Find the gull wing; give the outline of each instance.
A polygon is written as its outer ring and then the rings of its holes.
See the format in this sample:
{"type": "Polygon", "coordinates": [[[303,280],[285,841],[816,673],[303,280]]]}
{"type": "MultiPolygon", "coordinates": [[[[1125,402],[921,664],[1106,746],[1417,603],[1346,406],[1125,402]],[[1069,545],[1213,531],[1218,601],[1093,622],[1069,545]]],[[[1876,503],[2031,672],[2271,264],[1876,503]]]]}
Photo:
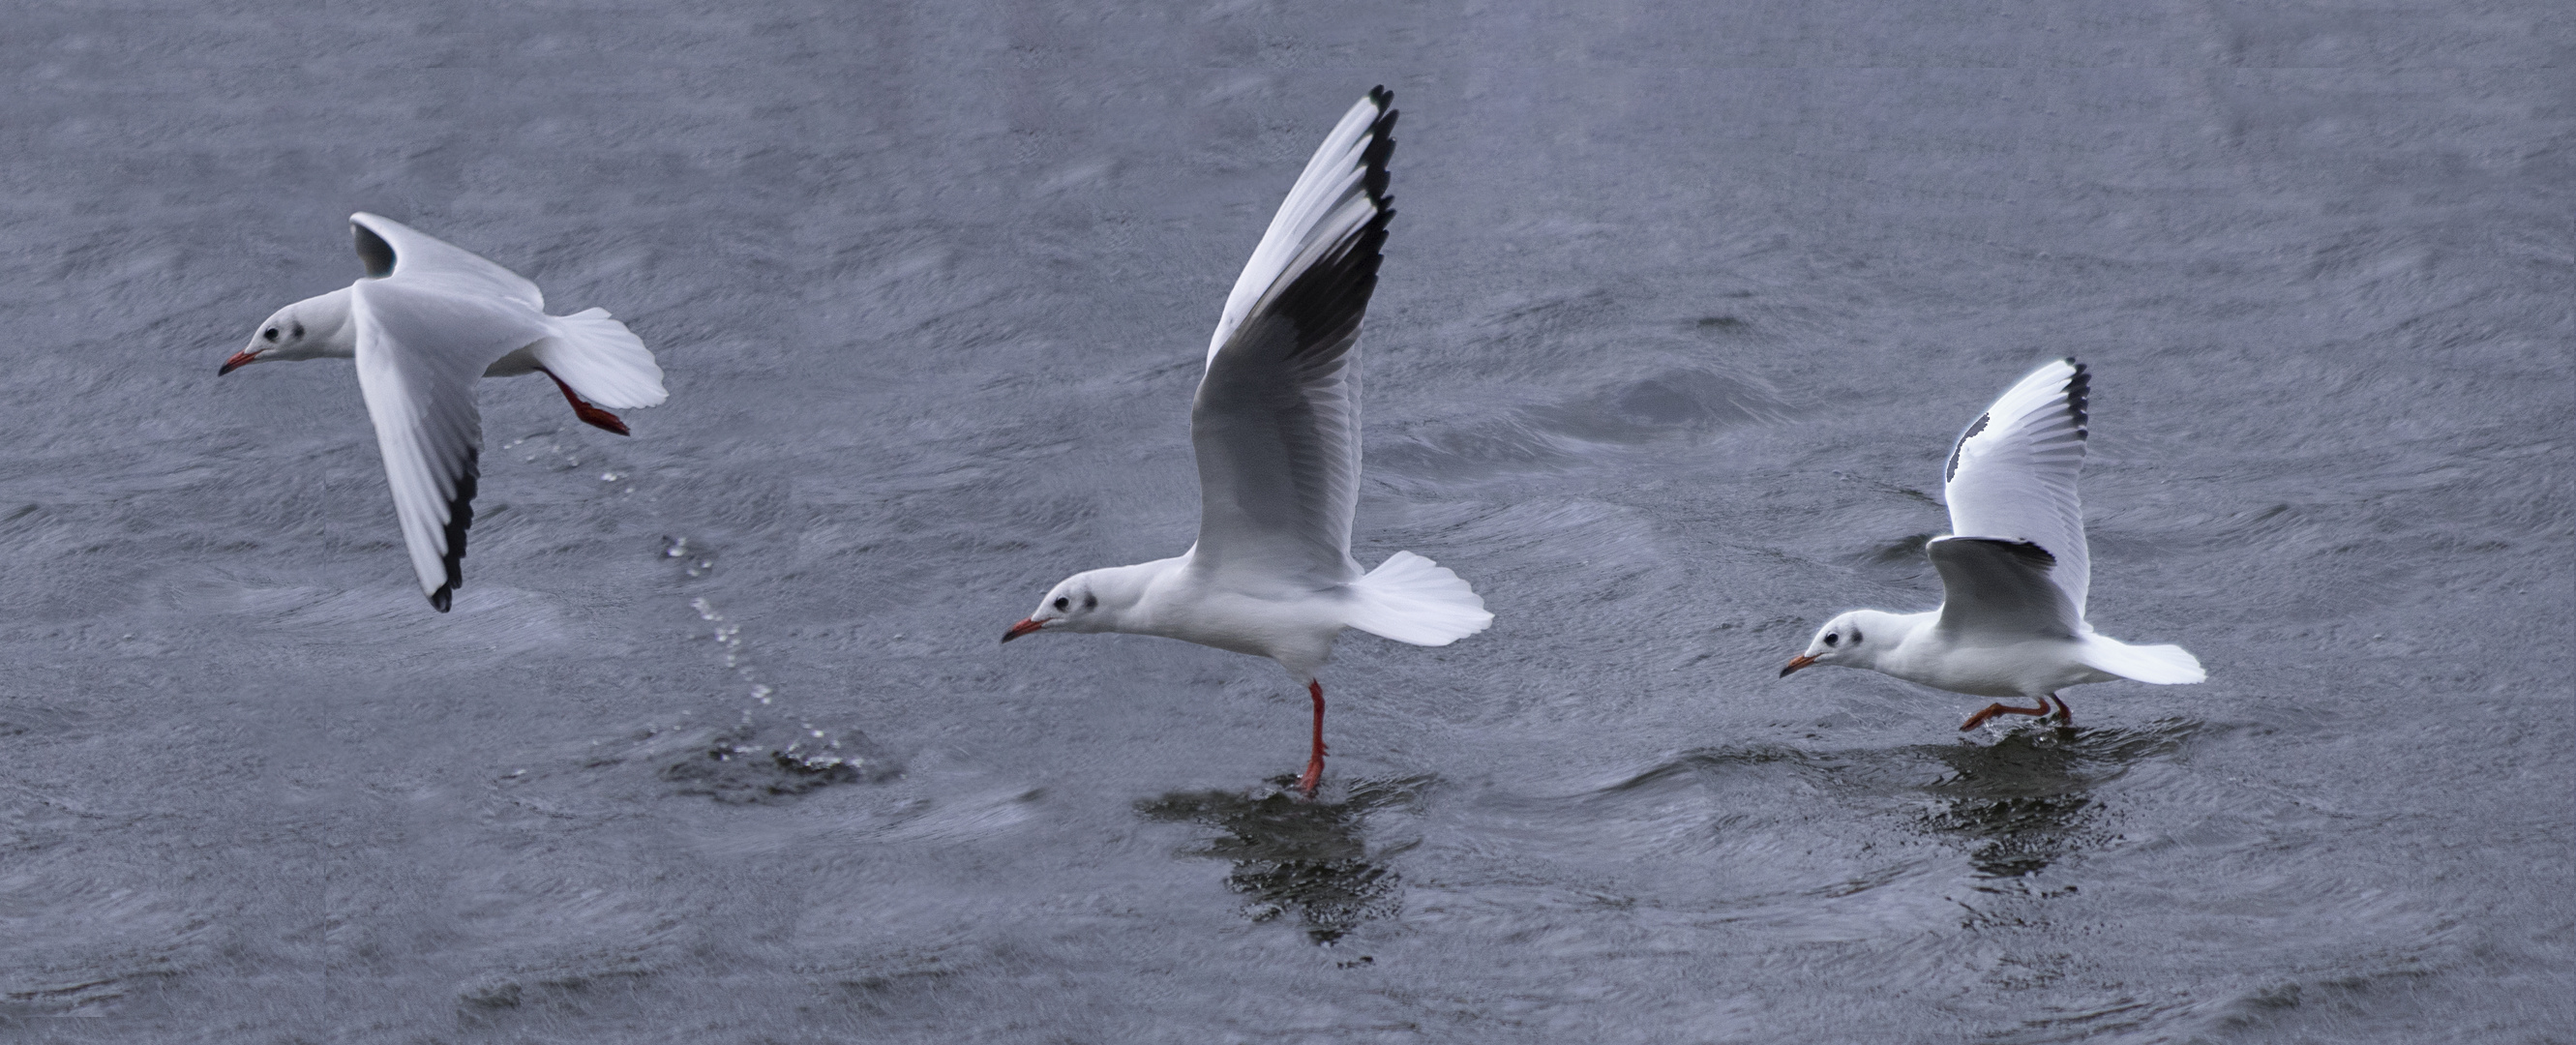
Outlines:
{"type": "Polygon", "coordinates": [[[2089,560],[2077,484],[2085,450],[2089,377],[2084,366],[2069,358],[2048,363],[2019,381],[1961,434],[1945,466],[1945,497],[1955,537],[2033,543],[2055,560],[2047,575],[2063,592],[2079,623],[2089,590],[2089,560]]]}
{"type": "Polygon", "coordinates": [[[516,302],[542,314],[544,304],[542,293],[534,283],[489,260],[386,218],[362,212],[351,216],[353,238],[368,277],[416,284],[422,290],[466,297],[487,297],[516,302]]]}
{"type": "Polygon", "coordinates": [[[1329,587],[1357,579],[1361,571],[1347,553],[1360,469],[1359,386],[1355,346],[1379,265],[1391,203],[1386,191],[1396,116],[1389,93],[1381,86],[1349,110],[1309,163],[1250,259],[1225,307],[1192,408],[1192,432],[1202,492],[1202,521],[1193,566],[1253,586],[1329,587]]]}
{"type": "Polygon", "coordinates": [[[1190,407],[1190,441],[1198,450],[1198,568],[1260,588],[1272,583],[1319,589],[1360,578],[1360,566],[1350,559],[1350,516],[1360,493],[1360,320],[1378,283],[1378,248],[1386,244],[1386,220],[1393,216],[1386,193],[1386,160],[1396,151],[1394,97],[1378,87],[1346,113],[1296,181],[1230,295],[1208,351],[1208,370],[1190,407]]]}
{"type": "Polygon", "coordinates": [[[1945,597],[1934,627],[1953,636],[2010,641],[2037,638],[2071,638],[2084,630],[2081,618],[2052,574],[2059,563],[2044,547],[2031,542],[1974,537],[1945,537],[1930,541],[1926,552],[1943,580],[1945,597]]]}
{"type": "Polygon", "coordinates": [[[376,431],[405,542],[424,594],[439,611],[448,611],[452,591],[461,585],[461,566],[476,487],[480,438],[475,382],[490,364],[546,333],[539,314],[494,299],[428,292],[402,279],[358,280],[351,309],[357,329],[355,364],[363,396],[376,431]]]}

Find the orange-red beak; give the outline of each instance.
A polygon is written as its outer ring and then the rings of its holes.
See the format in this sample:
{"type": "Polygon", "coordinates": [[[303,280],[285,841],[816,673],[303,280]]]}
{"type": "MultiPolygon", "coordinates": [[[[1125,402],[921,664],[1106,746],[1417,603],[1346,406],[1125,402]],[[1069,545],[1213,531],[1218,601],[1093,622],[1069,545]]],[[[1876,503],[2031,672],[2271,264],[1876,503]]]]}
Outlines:
{"type": "Polygon", "coordinates": [[[1781,670],[1780,677],[1785,677],[1817,662],[1817,657],[1806,655],[1801,655],[1796,657],[1781,670]]]}
{"type": "Polygon", "coordinates": [[[1022,636],[1040,631],[1044,627],[1043,623],[1034,619],[1024,619],[1011,627],[1004,635],[1001,641],[1005,643],[1022,636]]]}
{"type": "Polygon", "coordinates": [[[222,376],[242,366],[258,361],[256,355],[250,352],[238,352],[229,358],[219,369],[218,376],[222,376]]]}

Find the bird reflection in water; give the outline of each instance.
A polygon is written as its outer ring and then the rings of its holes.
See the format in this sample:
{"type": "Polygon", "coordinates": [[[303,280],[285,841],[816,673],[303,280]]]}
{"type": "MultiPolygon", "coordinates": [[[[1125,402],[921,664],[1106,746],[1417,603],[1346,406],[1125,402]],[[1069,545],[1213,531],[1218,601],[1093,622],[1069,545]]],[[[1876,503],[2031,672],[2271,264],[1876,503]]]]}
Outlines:
{"type": "Polygon", "coordinates": [[[2015,731],[1993,745],[1933,745],[1926,750],[1949,767],[1949,773],[1924,789],[1947,801],[1921,818],[1933,833],[1966,839],[1971,866],[1987,878],[2018,878],[2031,875],[2086,846],[2109,839],[2109,833],[2097,824],[2102,810],[2091,790],[2124,774],[2132,763],[2177,749],[2188,730],[2178,727],[2141,730],[2083,730],[2034,729],[2015,731]]]}
{"type": "Polygon", "coordinates": [[[1137,803],[1139,812],[1151,821],[1199,824],[1224,833],[1184,852],[1188,855],[1229,859],[1236,865],[1228,877],[1229,889],[1251,898],[1245,912],[1258,923],[1293,912],[1301,917],[1309,940],[1328,946],[1364,922],[1392,916],[1400,911],[1399,877],[1385,861],[1411,844],[1370,852],[1361,829],[1373,810],[1415,802],[1429,777],[1355,782],[1342,803],[1305,800],[1288,792],[1295,779],[1283,776],[1274,782],[1281,790],[1256,796],[1223,791],[1177,792],[1137,803]]]}

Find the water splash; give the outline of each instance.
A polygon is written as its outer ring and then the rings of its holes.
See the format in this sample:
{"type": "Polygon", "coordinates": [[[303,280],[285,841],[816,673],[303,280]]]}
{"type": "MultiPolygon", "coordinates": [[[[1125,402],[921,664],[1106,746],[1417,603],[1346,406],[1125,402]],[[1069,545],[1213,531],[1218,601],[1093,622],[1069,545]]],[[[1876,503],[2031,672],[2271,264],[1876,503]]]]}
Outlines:
{"type": "MultiPolygon", "coordinates": [[[[725,802],[754,802],[798,795],[833,783],[883,780],[899,771],[863,732],[781,714],[780,687],[764,676],[738,622],[731,621],[706,595],[691,598],[690,607],[708,627],[705,636],[715,643],[723,666],[743,687],[744,700],[736,724],[707,736],[686,759],[664,767],[663,778],[682,784],[682,793],[705,794],[725,802]]],[[[660,557],[678,562],[687,578],[698,579],[712,572],[716,553],[682,538],[668,538],[660,557]]]]}
{"type": "Polygon", "coordinates": [[[680,560],[684,576],[693,579],[702,578],[714,572],[716,555],[713,550],[694,545],[686,538],[666,538],[662,554],[665,559],[680,560]]]}

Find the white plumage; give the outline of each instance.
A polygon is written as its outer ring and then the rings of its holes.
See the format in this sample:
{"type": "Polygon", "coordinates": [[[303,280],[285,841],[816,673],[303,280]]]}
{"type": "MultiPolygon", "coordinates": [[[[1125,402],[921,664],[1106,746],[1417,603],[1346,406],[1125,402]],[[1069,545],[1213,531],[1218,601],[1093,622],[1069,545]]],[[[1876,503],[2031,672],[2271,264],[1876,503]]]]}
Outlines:
{"type": "Polygon", "coordinates": [[[1806,651],[1782,670],[1784,676],[1815,663],[1865,668],[1946,690],[1984,696],[2037,698],[2035,709],[1995,703],[1968,720],[1965,730],[1999,714],[2053,715],[2071,723],[2071,711],[2055,693],[2065,686],[2124,678],[2159,684],[2198,683],[2206,677],[2195,658],[2178,646],[2132,646],[2094,632],[2084,616],[2089,587],[2089,559],[2077,486],[2088,430],[2089,377],[2083,366],[2068,358],[2046,364],[2014,385],[1960,435],[1944,465],[1945,492],[1953,533],[1929,542],[1926,553],[1943,580],[1944,602],[1938,610],[1904,615],[1866,609],[1842,614],[1822,627],[1806,651]]]}
{"type": "Polygon", "coordinates": [[[477,481],[480,434],[475,388],[479,377],[547,373],[582,421],[625,435],[624,423],[601,406],[625,409],[657,405],[665,400],[660,370],[641,341],[601,308],[561,317],[545,314],[542,294],[532,282],[486,259],[376,215],[352,215],[353,238],[367,274],[347,288],[298,302],[272,315],[219,373],[257,362],[319,358],[352,358],[380,447],[407,549],[424,594],[443,613],[462,580],[461,564],[477,481]]]}
{"type": "Polygon", "coordinates": [[[1381,87],[1350,109],[1309,162],[1246,265],[1221,314],[1190,415],[1202,496],[1198,541],[1180,557],[1077,574],[1053,587],[1034,613],[1006,633],[1005,641],[1041,630],[1159,635],[1273,659],[1308,687],[1316,708],[1313,751],[1299,786],[1311,793],[1322,771],[1322,690],[1316,678],[1339,631],[1349,626],[1416,645],[1443,645],[1488,627],[1491,617],[1468,583],[1424,557],[1401,551],[1365,574],[1348,553],[1360,470],[1357,341],[1391,211],[1385,189],[1396,114],[1381,87]]]}

